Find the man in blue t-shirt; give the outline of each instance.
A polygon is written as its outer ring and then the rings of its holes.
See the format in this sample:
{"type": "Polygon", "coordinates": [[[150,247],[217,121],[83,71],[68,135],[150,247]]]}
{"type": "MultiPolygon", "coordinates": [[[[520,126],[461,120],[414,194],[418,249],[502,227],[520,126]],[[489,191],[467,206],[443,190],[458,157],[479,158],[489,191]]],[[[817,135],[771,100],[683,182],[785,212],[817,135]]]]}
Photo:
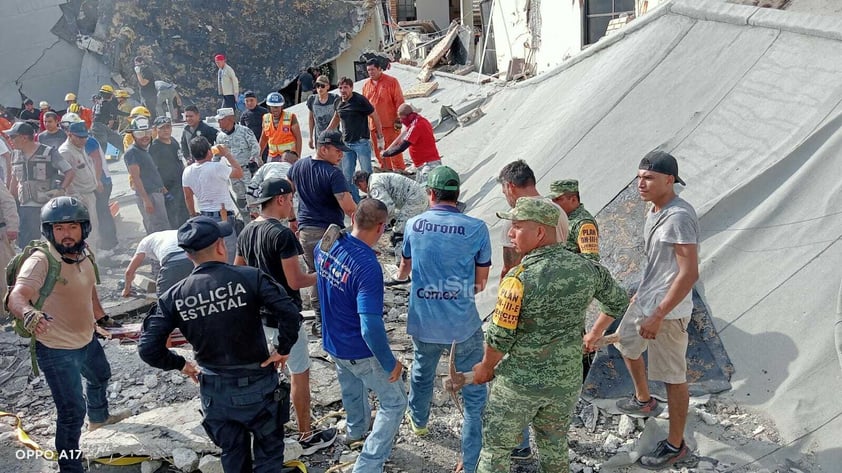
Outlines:
{"type": "Polygon", "coordinates": [[[363,439],[369,426],[371,409],[368,399],[368,390],[375,392],[380,404],[372,429],[353,468],[354,473],[381,471],[390,453],[407,404],[406,394],[401,380],[402,366],[395,358],[390,349],[382,316],[384,293],[382,270],[372,247],[382,235],[388,219],[388,210],[380,200],[364,199],[356,209],[350,234],[344,232],[328,247],[328,238],[316,249],[315,258],[318,267],[317,284],[321,298],[323,319],[323,345],[334,361],[341,390],[343,405],[347,413],[347,425],[348,439],[352,442],[363,439]]]}
{"type": "MultiPolygon", "coordinates": [[[[410,293],[407,332],[413,338],[414,352],[410,388],[408,418],[416,435],[426,435],[436,368],[442,353],[450,348],[452,342],[456,342],[456,371],[470,371],[483,357],[483,342],[482,323],[475,304],[474,295],[485,288],[491,264],[491,249],[488,229],[483,221],[462,214],[457,207],[460,183],[459,175],[451,167],[441,166],[432,170],[428,176],[427,189],[430,205],[429,210],[407,221],[401,263],[397,277],[404,280],[411,272],[412,284],[410,293]]],[[[464,422],[462,432],[462,460],[465,473],[475,472],[481,447],[481,414],[487,398],[486,387],[478,385],[467,385],[462,390],[464,405],[464,422]]]]}
{"type": "MultiPolygon", "coordinates": [[[[351,196],[347,182],[343,174],[336,166],[342,160],[344,152],[349,149],[345,144],[339,131],[327,129],[319,137],[316,157],[299,159],[287,173],[287,179],[292,182],[299,197],[299,204],[297,220],[300,241],[304,251],[304,258],[310,273],[316,272],[313,262],[313,253],[316,243],[321,239],[329,225],[334,224],[344,228],[344,215],[352,216],[357,206],[351,196]]],[[[317,336],[319,329],[321,312],[316,291],[311,291],[311,301],[317,319],[312,328],[312,333],[317,336]]],[[[295,220],[290,220],[291,228],[296,225],[295,220]]]]}

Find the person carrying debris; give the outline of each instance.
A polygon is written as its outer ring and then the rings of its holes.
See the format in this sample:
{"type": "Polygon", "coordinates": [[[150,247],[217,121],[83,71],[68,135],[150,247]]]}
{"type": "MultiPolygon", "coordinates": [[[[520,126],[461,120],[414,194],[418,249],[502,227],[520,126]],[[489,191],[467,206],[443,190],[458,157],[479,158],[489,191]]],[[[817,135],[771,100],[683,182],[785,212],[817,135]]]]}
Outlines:
{"type": "MultiPolygon", "coordinates": [[[[430,206],[429,210],[408,220],[397,280],[406,280],[411,272],[412,286],[410,293],[407,332],[412,338],[414,353],[410,383],[408,419],[414,433],[419,436],[426,435],[436,371],[441,355],[455,343],[455,363],[457,371],[468,371],[482,359],[483,339],[482,322],[476,306],[475,295],[484,290],[491,265],[491,246],[488,229],[483,221],[463,214],[457,208],[461,180],[454,170],[446,166],[439,166],[431,172],[427,184],[427,193],[430,206]]],[[[480,452],[482,433],[482,414],[487,398],[486,386],[468,385],[462,391],[464,421],[462,426],[460,467],[467,473],[475,473],[480,452]]]]}
{"type": "Polygon", "coordinates": [[[520,197],[510,211],[496,213],[498,217],[512,222],[508,235],[522,259],[518,265],[511,269],[501,283],[492,321],[487,330],[484,357],[473,367],[474,383],[486,383],[494,379],[484,417],[482,444],[478,473],[510,472],[510,454],[517,445],[524,428],[533,424],[540,459],[539,472],[569,472],[567,432],[582,383],[581,361],[585,311],[595,297],[600,303],[600,314],[594,326],[599,335],[628,306],[628,296],[603,266],[568,252],[557,236],[556,227],[562,210],[542,197],[520,197]]]}
{"type": "Polygon", "coordinates": [[[177,230],[166,230],[149,234],[139,242],[134,255],[125,271],[124,287],[121,296],[126,297],[132,296],[132,286],[137,270],[143,263],[147,257],[159,263],[160,269],[156,277],[156,296],[159,300],[165,291],[187,277],[193,271],[193,264],[187,257],[186,253],[178,246],[177,237],[177,230]]]}
{"type": "Polygon", "coordinates": [[[689,453],[684,437],[689,401],[686,358],[688,342],[688,327],[693,309],[692,288],[698,278],[699,223],[694,208],[675,193],[674,183],[685,184],[679,176],[677,160],[665,151],[655,150],[647,154],[641,161],[638,168],[638,191],[643,201],[653,204],[647,213],[644,226],[645,254],[647,258],[640,285],[626,314],[617,330],[621,341],[615,345],[623,356],[635,387],[634,397],[617,401],[618,409],[628,415],[638,417],[656,416],[659,411],[658,401],[650,395],[647,380],[647,366],[642,357],[643,351],[648,351],[648,379],[664,382],[667,392],[669,416],[669,433],[667,438],[659,443],[653,452],[639,458],[640,465],[649,469],[666,468],[687,457],[689,453]]]}
{"type": "Polygon", "coordinates": [[[35,351],[38,364],[50,389],[57,413],[55,440],[59,467],[62,473],[80,473],[84,471],[79,452],[80,431],[87,411],[89,431],[121,421],[131,414],[127,411],[109,414],[107,390],[111,369],[102,347],[94,336],[95,326],[108,318],[100,303],[95,285],[99,282],[98,273],[85,241],[91,232],[90,213],[79,199],[63,196],[49,200],[41,209],[42,234],[47,243],[24,254],[15,283],[8,297],[8,308],[12,315],[21,320],[24,328],[35,337],[35,351]],[[48,281],[52,280],[52,289],[47,295],[42,292],[48,281]],[[83,395],[82,383],[83,376],[87,382],[83,395]]]}
{"type": "Polygon", "coordinates": [[[401,132],[389,145],[388,149],[382,151],[382,156],[387,157],[395,156],[408,149],[413,165],[416,169],[415,179],[424,186],[431,170],[441,165],[441,158],[436,145],[436,141],[431,123],[417,112],[408,102],[398,106],[398,116],[403,128],[401,132]]]}
{"type": "MultiPolygon", "coordinates": [[[[272,178],[262,182],[259,186],[255,201],[260,207],[260,215],[246,226],[238,237],[237,254],[234,265],[248,265],[262,270],[282,286],[300,311],[303,307],[300,289],[316,285],[316,274],[303,272],[298,259],[304,252],[294,233],[281,222],[293,216],[293,185],[284,178],[272,178]]],[[[291,374],[291,397],[299,432],[298,440],[306,456],[333,444],[337,434],[337,429],[313,430],[311,417],[310,376],[310,363],[307,331],[302,323],[296,343],[291,350],[287,365],[291,374]]],[[[277,330],[276,326],[269,325],[264,327],[267,337],[277,330]]],[[[267,319],[263,323],[270,324],[271,320],[267,319]]]]}
{"type": "Polygon", "coordinates": [[[599,251],[598,228],[596,221],[581,203],[579,192],[579,182],[574,179],[568,179],[553,182],[550,186],[549,198],[564,211],[569,221],[570,230],[565,245],[568,250],[599,262],[599,251]]]}
{"type": "Polygon", "coordinates": [[[369,78],[363,85],[362,94],[372,105],[382,127],[382,135],[377,135],[381,128],[376,125],[373,119],[369,119],[370,136],[376,158],[382,170],[405,171],[406,165],[401,152],[387,156],[380,155],[385,148],[384,144],[390,144],[397,139],[401,125],[398,116],[398,107],[405,102],[399,81],[395,78],[384,73],[382,68],[381,59],[375,57],[367,60],[366,67],[369,78]],[[378,140],[380,136],[384,140],[378,140]]]}
{"type": "Polygon", "coordinates": [[[285,364],[299,331],[300,314],[292,300],[272,278],[255,268],[229,265],[226,245],[223,238],[233,234],[232,225],[203,216],[188,219],[177,231],[178,243],[196,267],[189,276],[165,292],[159,300],[158,311],[145,319],[138,350],[141,359],[151,366],[165,370],[179,370],[198,383],[202,400],[203,426],[210,439],[222,449],[222,465],[225,472],[259,472],[280,471],[284,456],[284,423],[289,420],[289,383],[279,381],[277,368],[285,364]],[[166,347],[168,337],[177,327],[193,347],[195,362],[189,362],[166,347]],[[279,327],[270,353],[267,345],[261,322],[261,313],[279,327]]]}
{"type": "Polygon", "coordinates": [[[355,173],[354,180],[355,185],[369,196],[383,202],[389,211],[390,219],[394,219],[393,231],[390,241],[396,247],[402,246],[406,223],[409,219],[427,210],[429,206],[428,198],[424,187],[411,179],[396,173],[379,173],[373,174],[360,170],[355,173]]]}
{"type": "Polygon", "coordinates": [[[349,445],[364,440],[361,452],[353,468],[353,473],[380,473],[390,454],[407,406],[407,397],[402,378],[403,366],[392,353],[383,321],[384,297],[383,273],[373,248],[384,232],[388,217],[386,206],[376,199],[364,199],[355,210],[351,232],[340,232],[338,226],[332,225],[315,252],[319,293],[323,302],[324,316],[322,340],[325,351],[329,353],[334,363],[341,391],[342,402],[347,414],[347,437],[349,445]],[[365,438],[371,422],[371,406],[369,400],[369,390],[373,391],[378,401],[378,408],[370,434],[365,438]]]}

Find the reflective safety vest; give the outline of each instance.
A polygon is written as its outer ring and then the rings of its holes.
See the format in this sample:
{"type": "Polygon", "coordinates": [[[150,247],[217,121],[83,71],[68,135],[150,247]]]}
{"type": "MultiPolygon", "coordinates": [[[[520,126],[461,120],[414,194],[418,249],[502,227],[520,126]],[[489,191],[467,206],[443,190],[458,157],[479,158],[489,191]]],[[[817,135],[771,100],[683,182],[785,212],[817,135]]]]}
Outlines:
{"type": "Polygon", "coordinates": [[[274,125],[272,113],[267,113],[263,115],[263,136],[268,137],[268,155],[271,157],[281,156],[286,150],[294,150],[295,146],[295,137],[291,128],[292,124],[292,120],[295,115],[285,110],[283,110],[278,128],[274,125]]]}

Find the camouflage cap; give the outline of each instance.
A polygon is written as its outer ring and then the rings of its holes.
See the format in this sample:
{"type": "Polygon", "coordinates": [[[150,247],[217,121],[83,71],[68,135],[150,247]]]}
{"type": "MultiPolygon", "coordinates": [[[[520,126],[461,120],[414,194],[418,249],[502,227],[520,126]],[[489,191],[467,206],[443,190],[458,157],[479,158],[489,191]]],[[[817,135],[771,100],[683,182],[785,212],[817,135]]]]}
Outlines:
{"type": "Polygon", "coordinates": [[[544,225],[553,227],[557,226],[560,215],[560,211],[559,207],[542,197],[522,197],[517,200],[515,207],[506,212],[496,212],[498,218],[515,221],[532,221],[544,225]]]}
{"type": "Polygon", "coordinates": [[[552,182],[550,186],[550,191],[547,195],[548,198],[555,199],[565,194],[579,193],[578,180],[572,179],[567,179],[565,180],[560,180],[552,182]]]}

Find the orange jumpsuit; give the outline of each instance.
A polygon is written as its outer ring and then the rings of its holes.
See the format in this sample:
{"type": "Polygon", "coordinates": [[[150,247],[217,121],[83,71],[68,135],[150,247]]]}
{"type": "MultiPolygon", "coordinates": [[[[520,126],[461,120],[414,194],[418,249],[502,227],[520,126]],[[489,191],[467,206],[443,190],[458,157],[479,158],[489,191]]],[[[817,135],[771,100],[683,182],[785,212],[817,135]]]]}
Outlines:
{"type": "MultiPolygon", "coordinates": [[[[362,93],[374,107],[382,126],[385,144],[387,148],[398,137],[400,130],[400,124],[398,120],[397,108],[404,103],[404,97],[398,80],[384,73],[377,82],[369,79],[365,82],[362,93]],[[394,123],[398,123],[397,130],[394,123]]],[[[406,166],[402,154],[387,158],[381,156],[381,151],[377,144],[376,128],[370,118],[369,125],[371,132],[371,144],[381,168],[385,170],[405,170],[406,166]]]]}

